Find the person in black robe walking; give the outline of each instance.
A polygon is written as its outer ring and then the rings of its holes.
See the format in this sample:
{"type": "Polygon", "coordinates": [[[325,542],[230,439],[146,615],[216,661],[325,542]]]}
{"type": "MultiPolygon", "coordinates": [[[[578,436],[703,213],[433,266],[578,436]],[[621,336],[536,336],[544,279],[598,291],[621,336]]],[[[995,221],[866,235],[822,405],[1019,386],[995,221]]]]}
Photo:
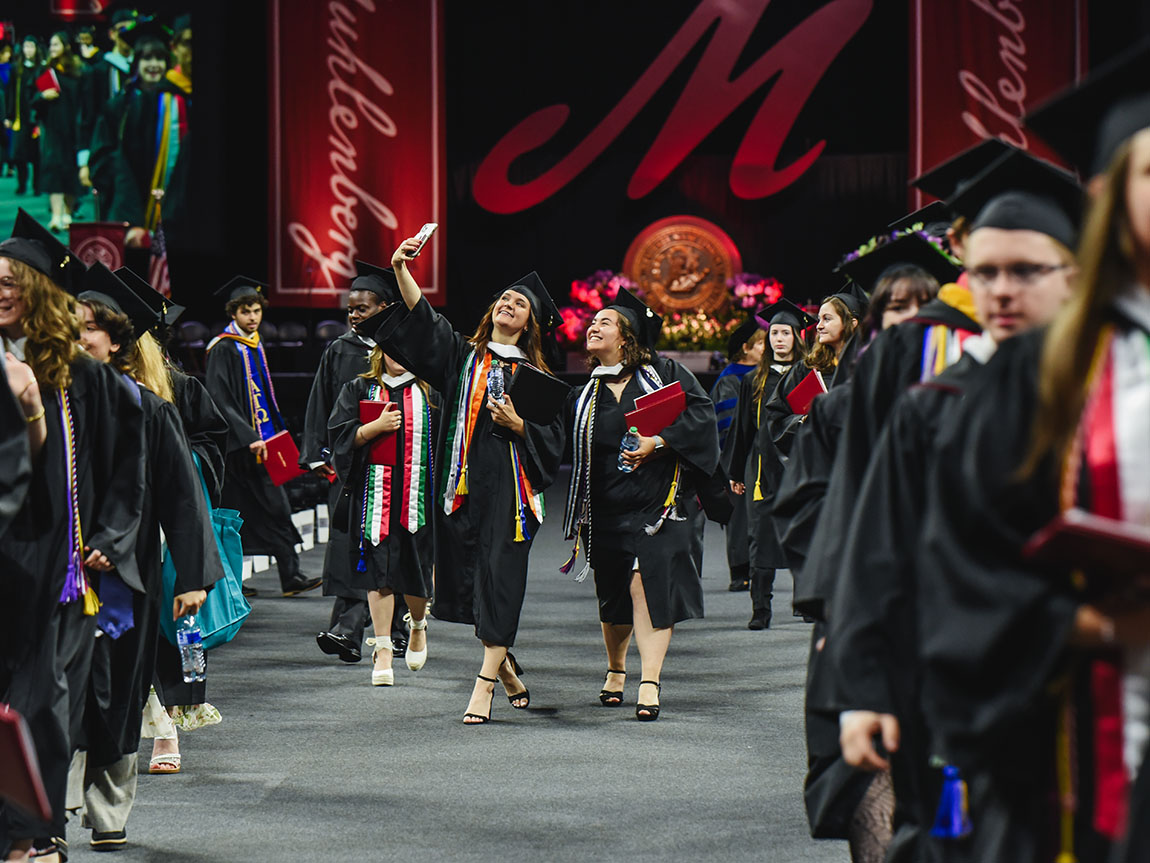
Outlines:
{"type": "Polygon", "coordinates": [[[17,178],[16,195],[24,195],[28,188],[30,175],[33,195],[40,195],[39,156],[39,138],[34,136],[33,101],[37,94],[36,81],[43,71],[43,59],[41,47],[35,36],[28,33],[20,44],[20,56],[14,61],[5,93],[5,113],[4,122],[11,135],[10,145],[11,161],[16,166],[17,178]]]}
{"type": "Polygon", "coordinates": [[[0,544],[0,562],[6,598],[17,598],[2,605],[5,646],[2,700],[23,715],[29,726],[54,817],[50,824],[7,806],[0,810],[0,847],[11,845],[10,859],[26,859],[33,847],[47,855],[64,839],[66,776],[83,713],[99,605],[103,601],[106,615],[121,605],[113,599],[115,583],[140,585],[133,547],[143,500],[142,412],[137,397],[114,371],[83,354],[75,344],[79,334],[69,297],[61,287],[76,282],[84,267],[51,234],[20,210],[14,237],[0,244],[0,285],[5,286],[2,321],[6,343],[18,347],[36,376],[42,406],[31,419],[45,426],[45,438],[28,496],[0,544]]]}
{"type": "Polygon", "coordinates": [[[55,232],[65,230],[70,226],[72,209],[79,186],[77,167],[77,123],[81,68],[80,60],[72,53],[67,34],[63,31],[53,34],[49,41],[47,68],[53,72],[60,87],[37,91],[32,101],[35,118],[41,128],[39,188],[50,196],[51,215],[49,229],[55,232]]]}
{"type": "Polygon", "coordinates": [[[383,350],[442,394],[445,414],[438,433],[435,451],[438,486],[434,617],[473,625],[484,647],[484,659],[463,721],[468,724],[488,723],[496,678],[502,681],[512,707],[527,708],[530,698],[508,649],[514,645],[526,586],[528,555],[543,517],[542,492],[553,482],[563,451],[562,414],[546,425],[521,419],[510,396],[500,402],[488,397],[488,381],[493,364],[504,378],[524,361],[546,371],[541,342],[562,321],[538,274],[531,273],[498,295],[484,315],[473,337],[461,335],[428,305],[407,266],[419,243],[411,237],[397,249],[392,261],[404,302],[385,309],[375,339],[383,350]]]}
{"type": "Polygon", "coordinates": [[[302,575],[295,546],[302,541],[291,520],[291,508],[285,490],[273,484],[262,461],[267,455],[266,440],[286,428],[277,404],[258,329],[268,302],[263,295],[266,284],[238,275],[215,293],[227,297],[227,313],[233,318],[227,329],[208,344],[205,382],[209,392],[228,423],[229,431],[222,502],[225,508],[238,510],[244,519],[241,532],[245,554],[275,555],[283,595],[292,596],[318,587],[323,580],[302,575]]]}
{"type": "Polygon", "coordinates": [[[323,594],[335,597],[327,629],[316,635],[317,644],[324,653],[337,655],[344,662],[359,662],[362,657],[362,644],[368,609],[364,590],[353,587],[349,563],[349,537],[346,525],[334,519],[343,485],[335,480],[334,449],[328,429],[329,418],[344,385],[368,370],[372,343],[355,331],[356,324],[376,314],[385,306],[399,299],[394,273],[357,260],[357,277],[349,287],[347,311],[351,329],[331,342],[324,350],[307,401],[299,467],[313,471],[329,480],[329,540],[324,554],[323,594]]]}
{"type": "Polygon", "coordinates": [[[403,597],[410,612],[405,615],[412,632],[404,653],[409,670],[420,671],[427,659],[427,610],[435,562],[433,452],[439,401],[429,387],[376,347],[372,349],[368,371],[343,385],[328,428],[341,481],[342,504],[334,509],[349,540],[343,547],[351,585],[366,592],[374,629],[372,685],[385,686],[394,684],[392,630],[397,596],[403,597]],[[391,405],[373,420],[362,422],[361,403],[367,401],[391,405]],[[387,434],[394,457],[389,465],[372,457],[374,449],[387,434]]]}
{"type": "Polygon", "coordinates": [[[779,382],[795,363],[802,360],[806,349],[800,333],[816,323],[814,318],[787,300],[782,300],[756,313],[760,326],[766,325],[768,349],[754,373],[744,377],[738,398],[735,423],[732,427],[730,445],[724,452],[724,467],[731,478],[730,484],[748,518],[752,613],[748,629],[764,630],[770,627],[772,592],[776,570],[788,566],[770,514],[773,499],[783,470],[783,464],[771,438],[764,411],[764,402],[770,398],[779,382]]]}
{"type": "Polygon", "coordinates": [[[675,623],[704,616],[700,551],[693,539],[692,520],[698,516],[696,490],[714,473],[720,455],[711,402],[693,374],[676,362],[653,354],[663,319],[622,287],[614,303],[596,314],[587,331],[586,346],[592,362],[592,380],[568,398],[565,424],[572,436],[573,470],[564,522],[566,538],[577,543],[565,571],[573,567],[581,547],[588,567],[593,569],[609,672],[599,699],[606,707],[622,705],[627,652],[633,634],[640,653],[642,673],[637,695],[636,717],[642,721],[655,721],[660,713],[660,675],[675,623]],[[656,435],[640,436],[636,448],[620,451],[629,427],[626,416],[639,397],[677,382],[685,397],[685,410],[656,435]]]}

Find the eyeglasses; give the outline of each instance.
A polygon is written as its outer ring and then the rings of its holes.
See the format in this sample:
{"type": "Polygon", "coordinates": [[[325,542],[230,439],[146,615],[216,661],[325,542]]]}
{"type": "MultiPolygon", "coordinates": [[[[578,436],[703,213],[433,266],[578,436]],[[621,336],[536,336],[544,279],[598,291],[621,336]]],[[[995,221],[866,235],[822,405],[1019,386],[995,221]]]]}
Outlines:
{"type": "Polygon", "coordinates": [[[1034,285],[1042,279],[1054,272],[1071,268],[1070,264],[1040,264],[1021,262],[1004,267],[984,266],[968,270],[968,278],[973,285],[985,289],[996,283],[1000,275],[1005,274],[1007,280],[1021,286],[1027,286],[1034,285]]]}

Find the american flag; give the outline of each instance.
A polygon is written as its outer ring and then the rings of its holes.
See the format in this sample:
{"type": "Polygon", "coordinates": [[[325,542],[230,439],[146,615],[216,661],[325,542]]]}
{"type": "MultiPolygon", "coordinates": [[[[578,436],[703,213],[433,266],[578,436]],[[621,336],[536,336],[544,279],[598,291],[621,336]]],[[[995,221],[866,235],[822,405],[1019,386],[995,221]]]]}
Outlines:
{"type": "Polygon", "coordinates": [[[162,224],[157,225],[152,241],[150,252],[151,256],[149,267],[148,280],[154,289],[166,297],[171,297],[171,289],[166,249],[166,243],[163,231],[162,224]]]}

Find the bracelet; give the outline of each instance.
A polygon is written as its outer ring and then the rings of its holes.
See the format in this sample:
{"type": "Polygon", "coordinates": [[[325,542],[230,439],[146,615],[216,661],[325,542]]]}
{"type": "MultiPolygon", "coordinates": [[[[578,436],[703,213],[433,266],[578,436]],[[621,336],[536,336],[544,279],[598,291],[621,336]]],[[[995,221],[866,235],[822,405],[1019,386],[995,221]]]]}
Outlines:
{"type": "Polygon", "coordinates": [[[42,405],[38,413],[32,416],[25,416],[26,423],[30,424],[34,423],[45,417],[45,409],[43,405],[42,405]]]}

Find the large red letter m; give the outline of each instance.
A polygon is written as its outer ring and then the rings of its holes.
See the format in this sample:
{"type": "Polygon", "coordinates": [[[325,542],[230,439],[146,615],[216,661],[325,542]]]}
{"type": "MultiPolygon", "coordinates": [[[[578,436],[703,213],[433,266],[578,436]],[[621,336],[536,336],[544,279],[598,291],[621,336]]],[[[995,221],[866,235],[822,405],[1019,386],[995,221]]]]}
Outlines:
{"type": "Polygon", "coordinates": [[[796,27],[733,81],[731,71],[770,0],[703,0],[651,66],[606,117],[560,162],[527,184],[509,182],[508,169],[515,158],[548,142],[565,123],[570,112],[568,105],[554,105],[531,114],[504,135],[480,165],[472,186],[476,201],[488,211],[511,214],[537,205],[568,184],[608,147],[654,95],[716,19],[720,22],[698,65],[658,135],[632,177],[627,191],[630,198],[642,198],[662,182],[709,133],[757,90],[777,75],[733,159],[729,182],[735,195],[749,199],[770,196],[792,183],[808,169],[826,145],[822,140],[782,170],[775,167],[779,152],[806,100],[835,57],[859,30],[872,9],[873,0],[832,0],[796,27]]]}

